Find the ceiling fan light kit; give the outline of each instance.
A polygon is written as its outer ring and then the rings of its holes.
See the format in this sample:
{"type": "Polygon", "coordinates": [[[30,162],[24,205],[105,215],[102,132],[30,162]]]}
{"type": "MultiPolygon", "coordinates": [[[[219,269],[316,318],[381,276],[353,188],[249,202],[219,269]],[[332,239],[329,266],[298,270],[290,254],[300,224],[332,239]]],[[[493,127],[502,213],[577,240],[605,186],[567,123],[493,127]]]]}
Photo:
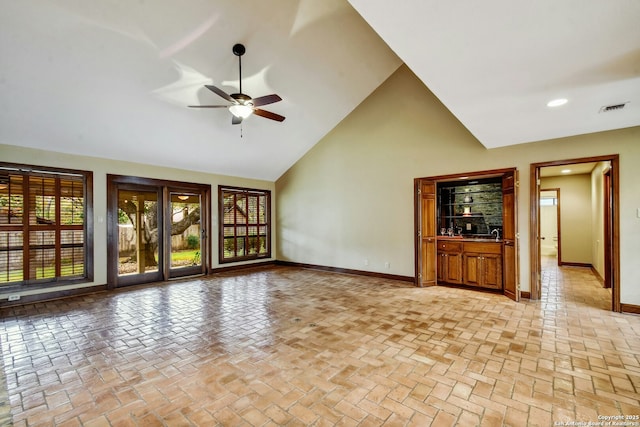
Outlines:
{"type": "Polygon", "coordinates": [[[244,119],[250,116],[253,112],[253,106],[248,104],[235,104],[228,107],[228,108],[231,113],[238,118],[240,118],[244,119]]]}
{"type": "Polygon", "coordinates": [[[252,98],[248,95],[242,92],[242,76],[241,57],[246,51],[244,45],[240,44],[235,44],[232,50],[234,55],[238,56],[239,70],[239,93],[228,94],[224,91],[212,85],[205,85],[205,87],[231,103],[230,105],[190,105],[191,108],[227,108],[232,115],[232,124],[241,124],[243,120],[254,114],[262,117],[281,122],[285,120],[285,117],[269,111],[257,108],[261,106],[270,104],[283,100],[280,96],[273,94],[256,98],[252,98]]]}

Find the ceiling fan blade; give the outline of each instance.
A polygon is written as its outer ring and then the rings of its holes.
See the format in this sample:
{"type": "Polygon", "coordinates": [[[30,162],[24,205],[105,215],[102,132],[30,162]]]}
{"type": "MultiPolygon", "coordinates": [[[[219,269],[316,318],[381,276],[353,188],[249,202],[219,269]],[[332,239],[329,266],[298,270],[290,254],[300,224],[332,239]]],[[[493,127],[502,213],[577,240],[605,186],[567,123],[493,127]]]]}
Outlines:
{"type": "Polygon", "coordinates": [[[252,101],[253,105],[257,107],[278,102],[282,100],[282,98],[276,94],[270,94],[272,95],[260,96],[262,97],[253,98],[252,101]]]}
{"type": "Polygon", "coordinates": [[[241,123],[243,119],[234,115],[232,115],[232,124],[235,125],[239,124],[241,123]]]}
{"type": "Polygon", "coordinates": [[[212,85],[205,85],[205,87],[218,95],[226,100],[235,104],[237,101],[228,94],[222,90],[212,85]]]}
{"type": "Polygon", "coordinates": [[[190,105],[187,107],[194,108],[227,108],[230,106],[226,105],[190,105]]]}
{"type": "Polygon", "coordinates": [[[260,109],[254,109],[253,113],[259,116],[267,118],[273,120],[281,122],[285,120],[285,117],[275,113],[260,109]]]}

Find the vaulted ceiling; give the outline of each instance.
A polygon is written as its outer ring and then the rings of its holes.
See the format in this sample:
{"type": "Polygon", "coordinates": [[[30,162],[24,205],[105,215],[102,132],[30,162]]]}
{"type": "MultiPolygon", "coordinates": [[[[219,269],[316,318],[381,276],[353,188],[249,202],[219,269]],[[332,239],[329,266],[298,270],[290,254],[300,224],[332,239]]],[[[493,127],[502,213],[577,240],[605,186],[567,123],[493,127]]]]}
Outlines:
{"type": "Polygon", "coordinates": [[[503,0],[448,2],[432,0],[385,1],[381,0],[233,0],[148,1],[0,0],[0,143],[274,181],[329,132],[404,62],[486,148],[640,125],[640,2],[633,0],[587,1],[581,0],[524,2],[503,0]],[[187,104],[224,104],[224,100],[202,86],[211,83],[230,93],[238,90],[238,62],[231,49],[236,42],[245,44],[247,52],[242,58],[243,92],[255,97],[277,92],[284,101],[262,107],[287,117],[282,123],[253,116],[234,126],[227,109],[188,109],[187,104]],[[566,105],[552,109],[546,106],[548,100],[567,97],[566,105]],[[600,107],[624,104],[622,108],[603,113],[600,107]]]}

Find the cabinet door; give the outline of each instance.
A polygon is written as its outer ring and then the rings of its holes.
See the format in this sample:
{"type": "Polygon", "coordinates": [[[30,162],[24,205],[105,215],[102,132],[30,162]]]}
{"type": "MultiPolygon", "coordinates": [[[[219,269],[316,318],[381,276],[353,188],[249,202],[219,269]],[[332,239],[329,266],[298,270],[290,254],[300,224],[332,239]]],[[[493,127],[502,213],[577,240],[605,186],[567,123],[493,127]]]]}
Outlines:
{"type": "Polygon", "coordinates": [[[437,259],[436,246],[436,204],[435,181],[420,181],[419,186],[420,215],[419,222],[419,234],[420,248],[418,261],[420,268],[418,272],[418,284],[421,286],[432,286],[436,284],[437,259]]]}
{"type": "Polygon", "coordinates": [[[502,256],[497,254],[481,254],[465,253],[462,260],[464,272],[463,271],[464,283],[471,286],[483,287],[494,289],[502,289],[502,256]]]}
{"type": "Polygon", "coordinates": [[[519,300],[517,261],[518,261],[516,232],[517,232],[517,185],[518,176],[517,171],[503,175],[503,232],[504,250],[503,254],[504,290],[504,295],[516,301],[519,300]]]}
{"type": "Polygon", "coordinates": [[[446,260],[446,274],[445,281],[451,283],[462,283],[462,255],[459,253],[448,253],[445,258],[446,260]]]}
{"type": "Polygon", "coordinates": [[[444,253],[439,252],[437,255],[437,283],[441,283],[445,281],[446,274],[446,265],[447,267],[446,258],[446,254],[444,253]]]}
{"type": "Polygon", "coordinates": [[[514,241],[506,241],[504,245],[504,263],[503,261],[504,269],[504,294],[511,299],[517,300],[519,294],[517,290],[516,273],[516,250],[514,241]]]}
{"type": "Polygon", "coordinates": [[[510,192],[503,193],[503,236],[502,236],[504,240],[515,240],[515,196],[513,190],[508,191],[510,192]]]}
{"type": "Polygon", "coordinates": [[[475,286],[480,286],[481,279],[482,275],[480,261],[481,263],[481,256],[478,254],[464,253],[462,257],[463,271],[464,283],[468,285],[475,286]]]}
{"type": "Polygon", "coordinates": [[[480,286],[495,289],[502,289],[502,258],[500,255],[490,254],[483,254],[481,257],[481,270],[482,274],[481,279],[480,286]]]}

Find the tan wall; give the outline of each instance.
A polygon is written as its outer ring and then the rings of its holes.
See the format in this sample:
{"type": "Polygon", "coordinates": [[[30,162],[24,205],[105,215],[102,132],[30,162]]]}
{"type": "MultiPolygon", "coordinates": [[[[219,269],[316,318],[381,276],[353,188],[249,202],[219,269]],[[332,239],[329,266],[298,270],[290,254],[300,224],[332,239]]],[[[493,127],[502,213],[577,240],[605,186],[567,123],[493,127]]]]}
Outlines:
{"type": "MultiPolygon", "coordinates": [[[[217,193],[219,185],[241,186],[272,191],[272,199],[275,198],[275,184],[271,182],[218,175],[133,163],[88,157],[69,155],[0,144],[0,160],[6,162],[55,167],[79,169],[93,172],[94,186],[94,266],[94,282],[84,284],[80,286],[66,286],[50,288],[47,291],[106,284],[107,278],[106,266],[107,262],[107,227],[105,219],[107,206],[106,181],[107,174],[128,175],[149,178],[162,179],[211,185],[212,199],[212,224],[216,227],[211,235],[212,246],[211,250],[213,267],[218,266],[218,238],[217,229],[218,213],[217,193]]],[[[42,290],[19,292],[23,295],[42,293],[42,290]]],[[[272,203],[272,218],[275,218],[275,203],[272,203]]],[[[7,297],[0,290],[0,299],[7,297]]],[[[274,242],[278,240],[273,232],[274,242]]]]}
{"type": "Polygon", "coordinates": [[[414,227],[413,178],[501,168],[516,167],[520,174],[518,209],[521,288],[529,291],[529,176],[531,163],[615,154],[620,154],[621,303],[640,304],[640,221],[635,214],[640,196],[640,127],[486,150],[404,65],[276,182],[277,196],[277,257],[282,260],[410,276],[414,275],[414,227]]]}
{"type": "Polygon", "coordinates": [[[556,188],[560,189],[559,193],[560,219],[560,244],[561,262],[592,265],[592,214],[591,191],[591,174],[586,174],[541,178],[541,189],[551,189],[556,188]]]}

